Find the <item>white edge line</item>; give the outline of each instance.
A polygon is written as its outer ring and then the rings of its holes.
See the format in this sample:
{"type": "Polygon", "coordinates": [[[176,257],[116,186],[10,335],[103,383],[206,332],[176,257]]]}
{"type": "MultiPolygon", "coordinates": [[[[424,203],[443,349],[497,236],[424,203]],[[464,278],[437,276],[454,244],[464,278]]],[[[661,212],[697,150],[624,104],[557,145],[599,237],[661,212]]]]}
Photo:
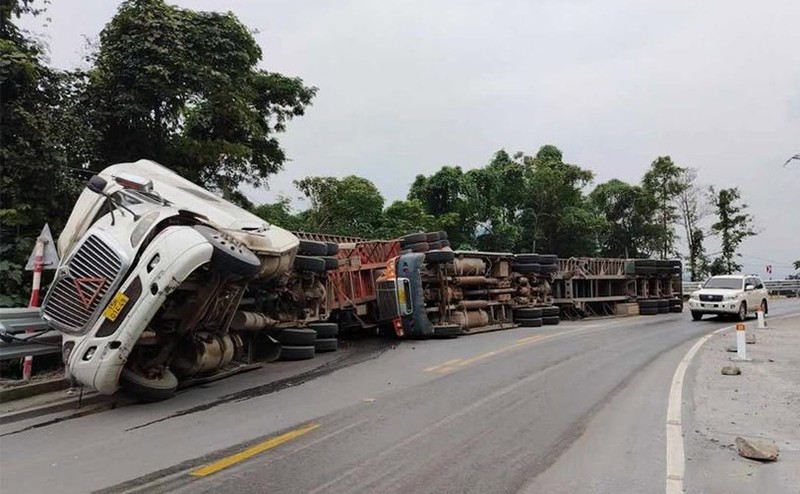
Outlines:
{"type": "MultiPolygon", "coordinates": [[[[684,490],[685,456],[682,425],[682,393],[685,374],[692,359],[706,341],[715,335],[736,327],[731,325],[716,330],[700,338],[688,351],[678,365],[672,379],[667,410],[666,431],[666,494],[682,494],[684,490]]],[[[795,316],[799,313],[792,313],[770,319],[776,320],[795,316]]]]}

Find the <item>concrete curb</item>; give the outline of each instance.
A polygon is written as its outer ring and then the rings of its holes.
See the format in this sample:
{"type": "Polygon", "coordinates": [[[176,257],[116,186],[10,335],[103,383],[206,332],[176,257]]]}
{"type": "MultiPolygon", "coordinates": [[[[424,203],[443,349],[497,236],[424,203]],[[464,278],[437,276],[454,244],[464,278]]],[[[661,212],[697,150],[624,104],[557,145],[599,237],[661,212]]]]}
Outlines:
{"type": "Polygon", "coordinates": [[[5,403],[26,398],[33,396],[66,389],[69,387],[69,383],[63,378],[56,379],[10,387],[0,390],[0,403],[5,403]]]}

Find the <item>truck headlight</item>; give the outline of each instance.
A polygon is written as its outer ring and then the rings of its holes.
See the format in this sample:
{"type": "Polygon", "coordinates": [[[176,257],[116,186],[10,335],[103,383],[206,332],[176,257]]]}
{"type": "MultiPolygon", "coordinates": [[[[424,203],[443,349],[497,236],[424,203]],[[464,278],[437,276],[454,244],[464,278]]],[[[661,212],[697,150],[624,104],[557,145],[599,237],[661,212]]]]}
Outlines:
{"type": "Polygon", "coordinates": [[[131,246],[134,247],[141,241],[146,232],[148,232],[150,228],[159,216],[159,211],[151,211],[139,219],[130,237],[131,246]]]}

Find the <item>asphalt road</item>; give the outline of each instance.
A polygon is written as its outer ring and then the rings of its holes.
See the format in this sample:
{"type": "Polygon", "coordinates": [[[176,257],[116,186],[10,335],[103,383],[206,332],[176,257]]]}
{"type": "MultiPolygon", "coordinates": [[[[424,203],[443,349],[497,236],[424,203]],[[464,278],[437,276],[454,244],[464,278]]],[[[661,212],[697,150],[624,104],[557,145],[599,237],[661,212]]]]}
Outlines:
{"type": "MultiPolygon", "coordinates": [[[[240,376],[199,389],[190,389],[165,404],[129,406],[62,421],[45,418],[0,427],[0,491],[5,492],[86,492],[105,489],[113,492],[350,493],[371,492],[490,493],[663,492],[665,473],[664,428],[669,388],[676,365],[697,337],[732,323],[710,319],[692,323],[687,312],[680,314],[592,320],[534,329],[521,328],[448,340],[404,341],[391,348],[374,344],[326,372],[308,374],[294,385],[271,389],[257,384],[257,376],[240,376]]],[[[772,314],[799,312],[797,301],[773,301],[772,314]]]]}

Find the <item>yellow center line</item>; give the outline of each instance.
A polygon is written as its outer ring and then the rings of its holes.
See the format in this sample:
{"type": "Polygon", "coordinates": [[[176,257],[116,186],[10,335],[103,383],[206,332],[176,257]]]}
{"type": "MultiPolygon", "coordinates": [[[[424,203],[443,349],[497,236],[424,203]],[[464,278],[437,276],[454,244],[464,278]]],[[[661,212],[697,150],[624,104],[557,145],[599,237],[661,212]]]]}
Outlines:
{"type": "Polygon", "coordinates": [[[431,372],[443,367],[449,366],[461,361],[463,359],[459,358],[449,360],[441,364],[424,369],[425,372],[431,372]]]}
{"type": "Polygon", "coordinates": [[[599,325],[587,325],[574,330],[555,333],[535,335],[518,339],[515,343],[467,359],[455,359],[436,366],[426,368],[425,371],[440,374],[446,374],[496,355],[498,355],[522,347],[534,342],[539,342],[559,337],[572,336],[582,333],[592,329],[599,329],[610,325],[610,323],[599,325]]]}
{"type": "Polygon", "coordinates": [[[238,453],[228,456],[217,461],[206,465],[191,472],[191,476],[204,477],[210,475],[236,464],[275,447],[320,427],[318,423],[311,423],[301,428],[296,429],[258,444],[238,453]]]}

